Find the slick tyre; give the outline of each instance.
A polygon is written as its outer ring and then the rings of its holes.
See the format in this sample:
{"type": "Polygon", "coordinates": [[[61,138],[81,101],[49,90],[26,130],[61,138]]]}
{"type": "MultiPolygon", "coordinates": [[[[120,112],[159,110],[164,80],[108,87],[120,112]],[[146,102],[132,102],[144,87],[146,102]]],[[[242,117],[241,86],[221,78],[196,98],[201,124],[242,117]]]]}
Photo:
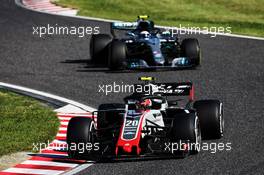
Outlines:
{"type": "Polygon", "coordinates": [[[127,51],[126,45],[125,43],[120,41],[114,40],[109,44],[108,53],[108,66],[110,70],[121,70],[125,69],[126,65],[127,51]]]}
{"type": "Polygon", "coordinates": [[[185,57],[190,58],[191,62],[196,66],[199,66],[201,62],[201,51],[198,40],[193,38],[186,38],[188,39],[184,39],[181,44],[182,56],[185,57]]]}
{"type": "Polygon", "coordinates": [[[193,106],[196,109],[198,117],[200,121],[202,137],[204,139],[218,139],[222,137],[224,133],[224,124],[223,107],[223,103],[218,100],[199,100],[201,101],[196,101],[193,106]]]}
{"type": "Polygon", "coordinates": [[[189,141],[188,150],[190,154],[196,154],[200,151],[201,139],[201,132],[199,120],[195,113],[183,113],[181,114],[175,114],[173,122],[172,135],[171,134],[172,141],[180,141],[182,142],[189,141]]]}
{"type": "Polygon", "coordinates": [[[108,44],[112,41],[112,37],[110,35],[104,34],[98,34],[96,35],[92,35],[90,43],[90,50],[91,62],[95,64],[102,65],[107,65],[107,56],[108,52],[107,48],[108,44]]]}
{"type": "Polygon", "coordinates": [[[92,119],[83,117],[73,117],[69,122],[67,130],[67,144],[69,145],[68,152],[69,157],[75,159],[93,159],[94,150],[78,150],[78,145],[85,145],[92,144],[94,145],[96,140],[95,137],[95,128],[92,119]],[[75,145],[76,147],[73,146],[75,145]]]}

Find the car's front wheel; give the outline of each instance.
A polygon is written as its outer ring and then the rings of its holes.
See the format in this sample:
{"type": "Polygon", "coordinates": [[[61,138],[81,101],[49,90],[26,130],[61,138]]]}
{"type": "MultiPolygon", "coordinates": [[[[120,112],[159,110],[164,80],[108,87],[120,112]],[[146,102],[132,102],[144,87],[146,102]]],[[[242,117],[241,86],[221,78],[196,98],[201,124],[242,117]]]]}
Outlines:
{"type": "Polygon", "coordinates": [[[99,145],[96,141],[95,130],[95,126],[93,121],[91,118],[81,117],[73,117],[69,122],[67,130],[67,135],[68,155],[69,157],[75,159],[94,159],[94,155],[93,155],[96,150],[99,150],[99,145]],[[88,148],[90,149],[85,149],[88,148]]]}
{"type": "Polygon", "coordinates": [[[197,39],[193,38],[186,38],[188,39],[184,39],[181,44],[182,56],[185,57],[189,58],[191,60],[192,64],[196,65],[194,66],[199,66],[201,63],[201,51],[199,43],[197,39]]]}
{"type": "Polygon", "coordinates": [[[126,44],[123,42],[117,40],[113,40],[109,45],[108,60],[108,67],[112,70],[121,70],[125,68],[126,66],[127,51],[126,44]]]}
{"type": "Polygon", "coordinates": [[[103,65],[107,65],[107,56],[108,52],[107,48],[108,44],[112,41],[112,37],[110,35],[106,34],[96,34],[98,35],[93,35],[91,36],[90,45],[90,50],[91,62],[95,64],[103,65]]]}
{"type": "Polygon", "coordinates": [[[173,117],[172,115],[173,120],[172,135],[171,134],[172,140],[173,141],[179,141],[184,142],[188,141],[188,149],[189,153],[193,154],[197,154],[200,150],[201,140],[201,134],[200,123],[196,113],[192,112],[187,112],[189,113],[181,113],[177,114],[177,112],[173,117]]]}
{"type": "Polygon", "coordinates": [[[200,121],[201,127],[202,137],[205,139],[218,139],[222,137],[224,133],[224,124],[223,107],[223,103],[218,100],[198,100],[200,101],[196,101],[193,106],[196,110],[200,121]]]}

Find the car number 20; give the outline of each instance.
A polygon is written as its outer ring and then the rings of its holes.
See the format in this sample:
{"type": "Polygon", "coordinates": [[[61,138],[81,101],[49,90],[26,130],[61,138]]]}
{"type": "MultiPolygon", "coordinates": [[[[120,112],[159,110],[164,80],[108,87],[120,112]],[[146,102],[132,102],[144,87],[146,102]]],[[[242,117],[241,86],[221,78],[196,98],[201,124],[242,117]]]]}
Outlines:
{"type": "Polygon", "coordinates": [[[126,122],[125,126],[128,127],[137,127],[139,123],[139,121],[137,120],[126,120],[126,122]]]}

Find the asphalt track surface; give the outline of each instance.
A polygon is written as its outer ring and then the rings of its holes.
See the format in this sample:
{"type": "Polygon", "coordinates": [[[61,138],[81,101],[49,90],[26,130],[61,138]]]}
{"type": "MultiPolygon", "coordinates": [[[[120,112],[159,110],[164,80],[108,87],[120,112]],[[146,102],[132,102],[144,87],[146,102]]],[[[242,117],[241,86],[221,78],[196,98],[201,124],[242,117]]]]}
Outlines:
{"type": "Polygon", "coordinates": [[[64,26],[99,26],[101,33],[109,32],[109,27],[107,23],[41,14],[25,10],[16,6],[13,0],[1,0],[0,7],[0,81],[20,85],[39,90],[48,92],[78,101],[93,107],[106,102],[121,102],[126,93],[107,95],[98,92],[98,85],[105,84],[111,84],[115,81],[120,84],[125,83],[131,84],[137,82],[137,77],[145,75],[156,76],[158,80],[166,82],[179,81],[193,81],[196,88],[196,98],[220,98],[224,104],[225,126],[225,134],[224,138],[215,142],[232,142],[232,151],[219,151],[214,154],[209,151],[204,151],[197,155],[182,159],[141,161],[131,162],[99,163],[92,166],[81,173],[94,174],[264,174],[264,131],[263,102],[264,78],[264,41],[227,37],[219,36],[212,38],[206,35],[196,35],[200,42],[203,53],[202,67],[196,70],[145,72],[128,72],[124,73],[110,72],[106,69],[87,66],[86,61],[89,57],[89,37],[81,38],[74,36],[48,36],[40,38],[32,34],[34,26],[45,26],[49,23],[64,26]]]}

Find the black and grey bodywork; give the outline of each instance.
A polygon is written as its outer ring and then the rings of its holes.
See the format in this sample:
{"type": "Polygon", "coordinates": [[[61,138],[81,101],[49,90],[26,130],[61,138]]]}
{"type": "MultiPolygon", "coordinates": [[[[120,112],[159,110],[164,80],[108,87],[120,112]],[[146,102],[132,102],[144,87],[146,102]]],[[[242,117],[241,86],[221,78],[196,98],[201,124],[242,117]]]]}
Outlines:
{"type": "Polygon", "coordinates": [[[201,59],[201,49],[198,40],[195,38],[188,38],[181,40],[178,36],[174,36],[169,30],[162,30],[159,28],[154,27],[154,22],[146,19],[138,17],[137,22],[119,22],[111,23],[111,35],[107,34],[102,34],[92,35],[90,46],[91,61],[96,64],[104,65],[112,70],[125,69],[169,68],[192,68],[200,65],[201,59]],[[118,38],[115,34],[114,30],[126,30],[126,37],[118,38]]]}

